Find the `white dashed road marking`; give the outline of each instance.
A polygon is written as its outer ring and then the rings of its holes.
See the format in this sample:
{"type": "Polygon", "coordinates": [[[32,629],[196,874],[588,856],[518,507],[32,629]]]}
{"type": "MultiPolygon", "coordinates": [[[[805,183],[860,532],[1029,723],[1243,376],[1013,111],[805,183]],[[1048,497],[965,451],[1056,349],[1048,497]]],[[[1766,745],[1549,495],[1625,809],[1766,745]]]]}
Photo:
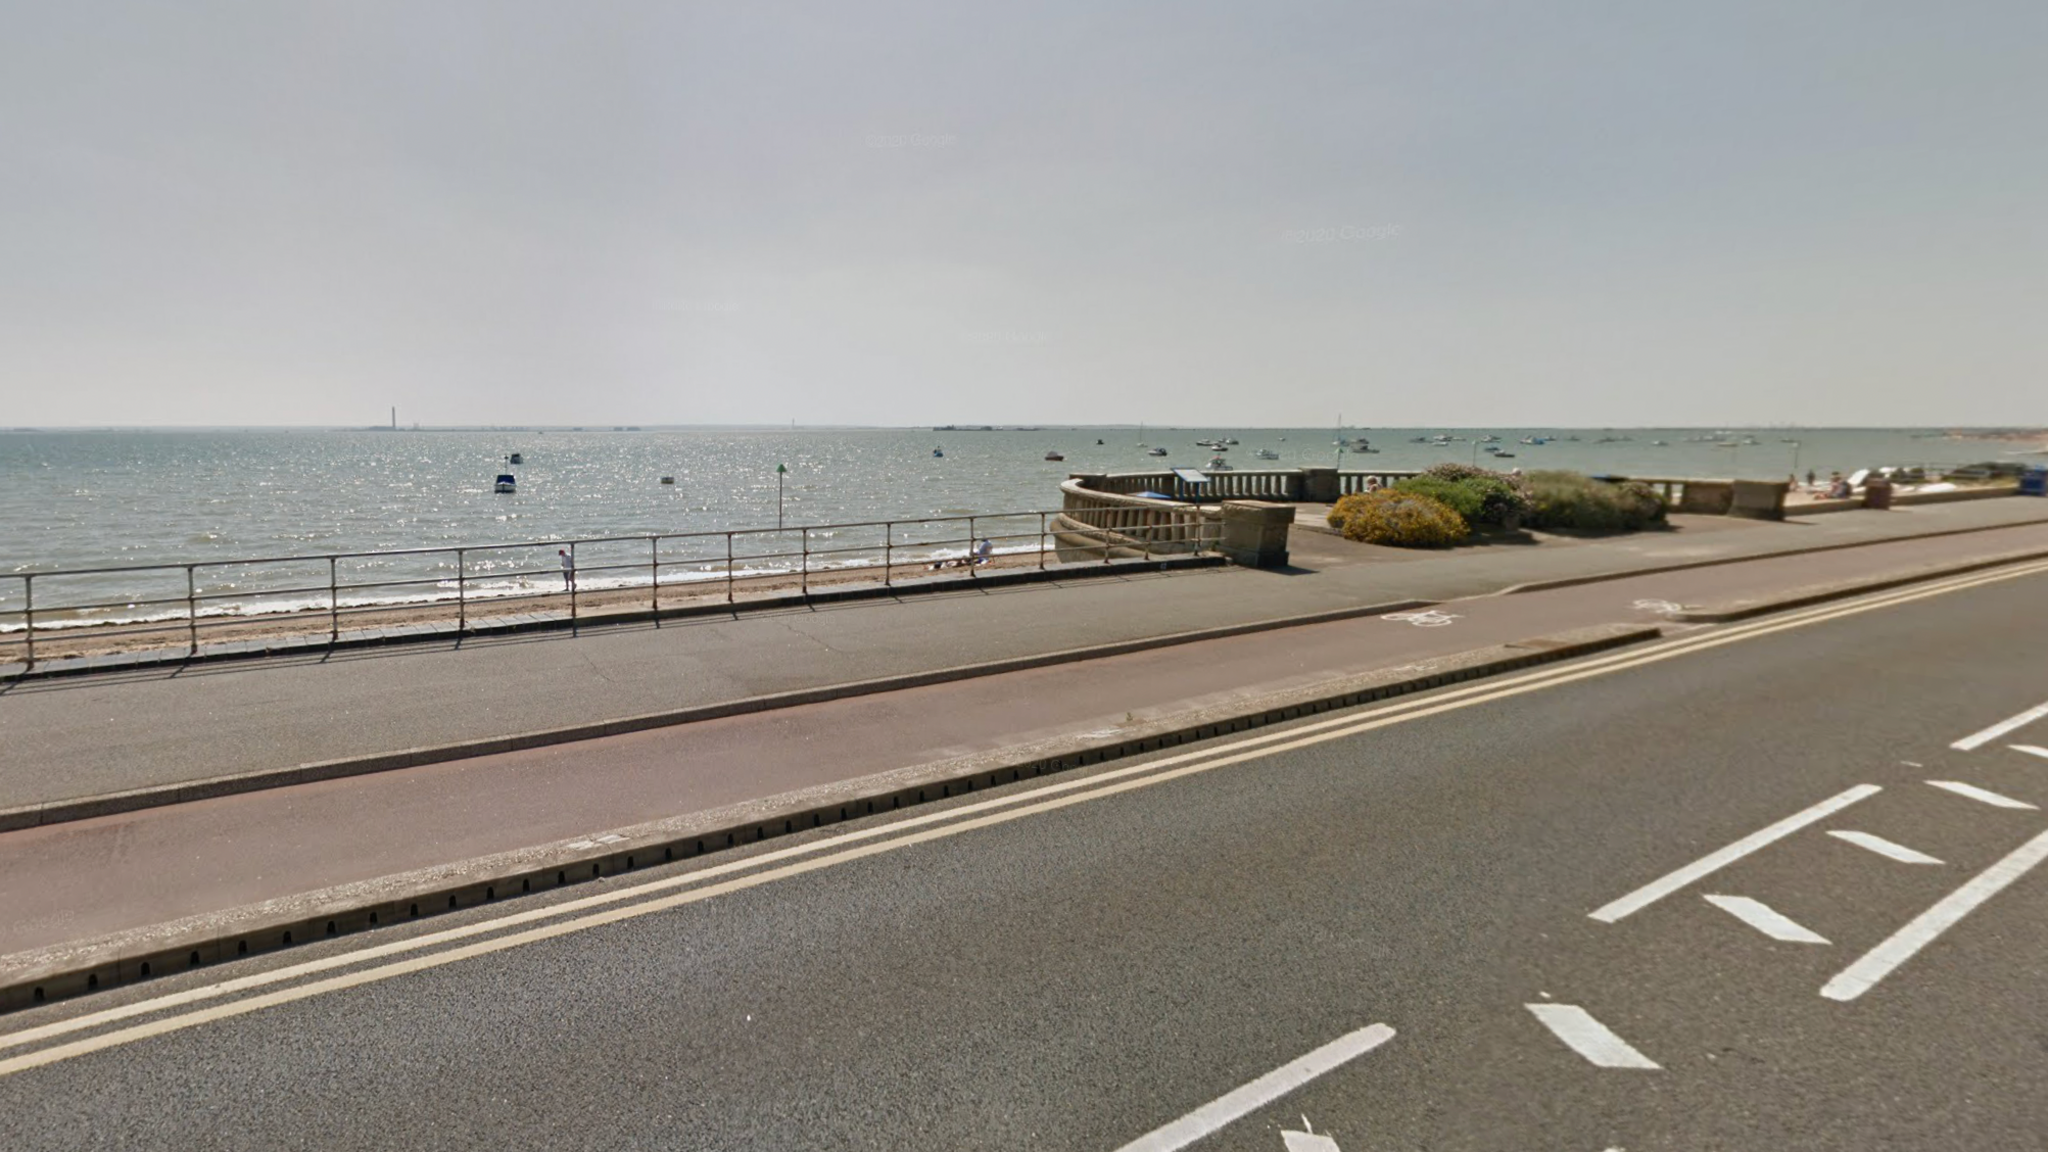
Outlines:
{"type": "Polygon", "coordinates": [[[1950,746],[1958,750],[1969,751],[2048,715],[2048,703],[2044,703],[1965,738],[1955,742],[1950,746]]]}
{"type": "Polygon", "coordinates": [[[1707,895],[1703,898],[1709,903],[1721,908],[1773,939],[1790,942],[1828,945],[1829,941],[1759,901],[1739,896],[1707,895]]]}
{"type": "Polygon", "coordinates": [[[1603,1068],[1659,1069],[1660,1065],[1650,1060],[1579,1006],[1559,1004],[1526,1004],[1526,1008],[1556,1036],[1589,1062],[1603,1068]]]}
{"type": "Polygon", "coordinates": [[[2021,877],[2048,856],[2048,832],[2042,832],[1915,918],[1828,982],[1821,991],[1821,996],[1838,1001],[1854,1000],[1985,901],[2021,877]]]}
{"type": "Polygon", "coordinates": [[[2048,748],[2032,745],[2016,745],[2007,746],[2012,750],[2040,758],[2048,758],[2048,748]]]}
{"type": "Polygon", "coordinates": [[[1930,780],[1927,784],[1989,805],[2011,809],[2035,809],[2036,805],[2015,799],[1961,782],[1930,780]]]}
{"type": "Polygon", "coordinates": [[[1876,835],[1858,831],[1833,830],[1829,835],[1903,863],[1938,865],[1944,863],[1939,859],[1876,835]]]}
{"type": "Polygon", "coordinates": [[[1173,1152],[1215,1132],[1235,1120],[1394,1038],[1395,1030],[1384,1024],[1374,1024],[1347,1034],[1239,1088],[1198,1109],[1121,1147],[1117,1152],[1173,1152]]]}
{"type": "Polygon", "coordinates": [[[1613,923],[1711,873],[1835,812],[1881,791],[1880,786],[1863,783],[1756,832],[1630,893],[1589,914],[1592,919],[1613,923]]]}

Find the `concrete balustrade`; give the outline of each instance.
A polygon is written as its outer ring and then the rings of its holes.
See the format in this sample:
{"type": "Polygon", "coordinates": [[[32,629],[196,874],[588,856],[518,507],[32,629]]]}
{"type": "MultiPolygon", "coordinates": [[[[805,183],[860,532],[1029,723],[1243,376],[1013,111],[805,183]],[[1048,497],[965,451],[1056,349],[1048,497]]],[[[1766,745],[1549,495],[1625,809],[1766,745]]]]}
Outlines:
{"type": "MultiPolygon", "coordinates": [[[[1287,554],[1286,535],[1297,504],[1332,504],[1344,497],[1420,474],[1411,470],[1346,470],[1331,466],[1292,469],[1200,470],[1207,479],[1196,484],[1171,471],[1106,474],[1074,474],[1061,485],[1065,506],[1054,527],[1062,558],[1120,558],[1219,550],[1236,563],[1262,567],[1284,566],[1287,554]]],[[[1608,476],[1599,479],[1639,482],[1659,493],[1673,512],[1783,520],[1790,485],[1784,481],[1608,476]]],[[[2012,488],[1929,494],[1917,499],[1930,502],[2012,494],[2012,488]]],[[[1802,514],[1853,506],[1852,501],[1799,506],[1802,514]]]]}

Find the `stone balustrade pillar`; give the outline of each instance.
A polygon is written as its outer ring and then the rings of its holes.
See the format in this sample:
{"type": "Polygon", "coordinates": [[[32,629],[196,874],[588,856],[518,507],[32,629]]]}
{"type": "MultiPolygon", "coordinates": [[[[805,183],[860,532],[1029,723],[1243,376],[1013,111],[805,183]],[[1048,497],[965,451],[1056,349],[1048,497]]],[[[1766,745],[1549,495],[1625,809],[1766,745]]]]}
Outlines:
{"type": "Polygon", "coordinates": [[[1302,501],[1312,503],[1335,503],[1342,495],[1341,478],[1337,467],[1307,467],[1302,469],[1302,501]]]}
{"type": "Polygon", "coordinates": [[[1288,562],[1288,534],[1296,512],[1292,504],[1245,500],[1225,502],[1222,506],[1222,525],[1220,549],[1227,559],[1238,565],[1259,568],[1285,567],[1288,562]]]}

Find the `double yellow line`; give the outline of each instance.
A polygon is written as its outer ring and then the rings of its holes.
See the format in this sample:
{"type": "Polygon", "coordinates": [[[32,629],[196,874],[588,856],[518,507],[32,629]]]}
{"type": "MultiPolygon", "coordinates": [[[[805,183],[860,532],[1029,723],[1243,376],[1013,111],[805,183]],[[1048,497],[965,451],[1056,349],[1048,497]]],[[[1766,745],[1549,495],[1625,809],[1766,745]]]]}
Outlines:
{"type": "Polygon", "coordinates": [[[1080,778],[1042,784],[1011,794],[850,831],[678,875],[214,983],[0,1035],[0,1051],[40,1044],[145,1016],[188,1010],[0,1059],[0,1077],[156,1036],[625,921],[820,870],[1320,743],[1640,667],[1772,634],[2048,571],[2045,560],[1942,580],[1685,637],[1294,726],[1080,778]]]}

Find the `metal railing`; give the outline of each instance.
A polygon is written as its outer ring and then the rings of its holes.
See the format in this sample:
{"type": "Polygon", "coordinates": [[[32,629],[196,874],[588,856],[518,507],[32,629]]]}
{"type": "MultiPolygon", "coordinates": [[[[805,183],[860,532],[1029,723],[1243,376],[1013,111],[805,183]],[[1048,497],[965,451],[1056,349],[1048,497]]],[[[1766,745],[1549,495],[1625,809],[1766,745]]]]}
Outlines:
{"type": "Polygon", "coordinates": [[[555,618],[578,624],[590,609],[650,608],[658,620],[664,603],[717,597],[734,605],[748,589],[790,586],[807,597],[815,583],[866,573],[888,588],[929,570],[959,568],[977,578],[985,562],[973,554],[978,542],[988,541],[990,560],[1022,556],[1041,569],[1078,552],[1087,559],[1211,550],[1215,539],[1196,508],[1168,506],[1143,509],[1075,509],[962,515],[703,532],[553,539],[502,544],[365,551],[20,572],[0,575],[0,662],[13,656],[27,664],[87,648],[181,646],[196,655],[205,637],[227,629],[252,641],[324,633],[330,645],[359,620],[392,630],[468,634],[479,621],[515,615],[535,604],[555,618]],[[1099,541],[1076,540],[1076,525],[1099,541]]]}

